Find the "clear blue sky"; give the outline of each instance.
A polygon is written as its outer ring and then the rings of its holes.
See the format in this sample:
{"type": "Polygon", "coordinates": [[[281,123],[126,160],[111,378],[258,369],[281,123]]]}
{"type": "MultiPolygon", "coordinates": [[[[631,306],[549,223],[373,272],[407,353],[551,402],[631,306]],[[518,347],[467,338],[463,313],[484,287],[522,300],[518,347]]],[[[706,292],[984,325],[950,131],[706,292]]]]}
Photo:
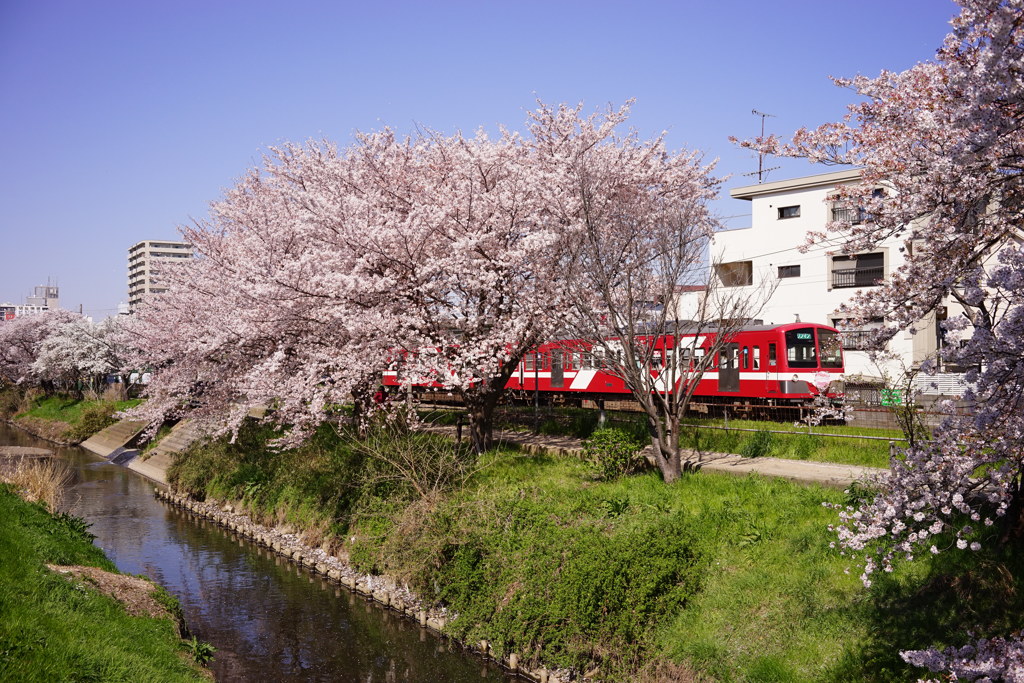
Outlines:
{"type": "MultiPolygon", "coordinates": [[[[726,188],[757,182],[741,174],[757,169],[756,157],[727,143],[727,135],[756,136],[761,122],[750,110],[770,112],[769,131],[783,134],[841,116],[852,94],[833,86],[827,77],[903,69],[933,56],[958,8],[949,0],[764,0],[632,2],[519,1],[319,2],[100,0],[0,0],[0,130],[4,136],[0,169],[0,301],[20,303],[33,286],[54,278],[60,286],[62,305],[103,319],[126,297],[126,249],[137,240],[176,238],[178,226],[205,216],[208,204],[254,164],[268,144],[325,137],[346,145],[355,131],[390,126],[405,133],[420,125],[446,132],[521,125],[536,96],[549,103],[582,101],[590,109],[636,97],[631,124],[647,137],[667,129],[670,148],[700,148],[732,177],[726,188]]],[[[816,168],[791,160],[769,180],[815,173],[816,168]]],[[[724,199],[715,205],[720,214],[733,217],[749,211],[749,203],[724,199]]],[[[727,221],[736,228],[748,221],[740,215],[727,221]]]]}

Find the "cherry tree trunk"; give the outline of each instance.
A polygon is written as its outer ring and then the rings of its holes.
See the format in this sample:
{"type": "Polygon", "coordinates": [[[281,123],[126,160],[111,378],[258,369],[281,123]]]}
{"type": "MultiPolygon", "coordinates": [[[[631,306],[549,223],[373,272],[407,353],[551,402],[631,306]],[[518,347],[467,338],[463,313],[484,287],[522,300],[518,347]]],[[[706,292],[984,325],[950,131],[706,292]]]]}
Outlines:
{"type": "Polygon", "coordinates": [[[482,453],[493,445],[493,428],[494,414],[501,391],[474,387],[463,391],[463,400],[469,415],[469,434],[473,449],[477,454],[482,453]]]}

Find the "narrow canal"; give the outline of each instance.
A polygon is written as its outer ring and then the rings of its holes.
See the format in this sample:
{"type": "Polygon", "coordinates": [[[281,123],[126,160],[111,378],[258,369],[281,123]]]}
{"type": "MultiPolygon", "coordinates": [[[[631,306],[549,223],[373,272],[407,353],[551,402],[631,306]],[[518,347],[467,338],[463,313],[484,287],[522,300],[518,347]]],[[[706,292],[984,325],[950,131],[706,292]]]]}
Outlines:
{"type": "MultiPolygon", "coordinates": [[[[89,522],[96,541],[122,572],[147,575],[179,598],[189,627],[199,639],[212,643],[218,650],[211,668],[218,681],[356,681],[368,683],[410,681],[514,681],[497,667],[464,651],[406,619],[288,563],[210,523],[204,523],[155,499],[151,482],[125,468],[111,464],[79,448],[56,449],[78,474],[66,500],[72,512],[89,522]]],[[[55,447],[0,423],[0,445],[55,447]]]]}

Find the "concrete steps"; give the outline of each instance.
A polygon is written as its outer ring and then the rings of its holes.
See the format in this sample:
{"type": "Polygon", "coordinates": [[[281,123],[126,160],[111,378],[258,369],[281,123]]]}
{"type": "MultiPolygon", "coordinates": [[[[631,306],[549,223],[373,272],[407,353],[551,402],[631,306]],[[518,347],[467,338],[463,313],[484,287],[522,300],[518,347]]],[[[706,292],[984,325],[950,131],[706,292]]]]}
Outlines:
{"type": "Polygon", "coordinates": [[[134,458],[127,463],[128,468],[161,484],[167,485],[167,471],[176,457],[202,436],[198,428],[188,421],[183,421],[175,425],[168,434],[164,436],[156,446],[146,454],[145,459],[138,457],[134,458]]]}
{"type": "Polygon", "coordinates": [[[116,451],[123,448],[140,434],[148,424],[144,421],[122,420],[95,434],[81,444],[82,447],[104,458],[108,458],[116,451]]]}

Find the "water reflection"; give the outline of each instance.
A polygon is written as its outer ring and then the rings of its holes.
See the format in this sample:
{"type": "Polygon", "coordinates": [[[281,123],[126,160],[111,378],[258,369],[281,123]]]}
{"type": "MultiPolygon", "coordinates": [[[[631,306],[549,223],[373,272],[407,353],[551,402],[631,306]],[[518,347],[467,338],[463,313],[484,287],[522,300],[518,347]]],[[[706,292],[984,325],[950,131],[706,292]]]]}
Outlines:
{"type": "MultiPolygon", "coordinates": [[[[76,513],[88,520],[100,546],[122,571],[151,577],[179,597],[190,628],[197,636],[219,648],[212,667],[218,681],[362,681],[367,682],[516,680],[495,667],[461,651],[420,627],[278,557],[213,524],[199,523],[191,516],[156,499],[147,480],[125,468],[109,464],[80,449],[70,448],[58,451],[77,470],[78,480],[68,497],[76,513]]],[[[0,425],[0,444],[52,447],[6,425],[0,425]]]]}

